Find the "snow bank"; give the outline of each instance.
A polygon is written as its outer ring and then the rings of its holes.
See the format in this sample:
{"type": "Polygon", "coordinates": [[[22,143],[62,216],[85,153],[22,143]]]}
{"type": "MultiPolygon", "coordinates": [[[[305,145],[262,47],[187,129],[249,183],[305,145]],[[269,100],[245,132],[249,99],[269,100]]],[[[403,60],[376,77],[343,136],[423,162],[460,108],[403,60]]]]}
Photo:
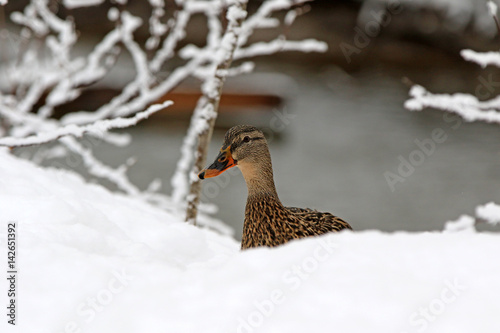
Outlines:
{"type": "MultiPolygon", "coordinates": [[[[276,249],[261,249],[239,252],[239,245],[232,239],[182,223],[180,218],[85,182],[70,172],[40,168],[0,151],[0,247],[5,257],[7,222],[16,220],[18,244],[18,317],[16,330],[7,324],[3,313],[0,331],[29,333],[58,332],[306,332],[500,332],[500,322],[495,319],[500,310],[500,267],[497,256],[500,251],[500,235],[472,233],[385,234],[378,232],[345,233],[298,241],[276,249]]],[[[2,304],[6,304],[6,278],[0,281],[2,304]]]]}

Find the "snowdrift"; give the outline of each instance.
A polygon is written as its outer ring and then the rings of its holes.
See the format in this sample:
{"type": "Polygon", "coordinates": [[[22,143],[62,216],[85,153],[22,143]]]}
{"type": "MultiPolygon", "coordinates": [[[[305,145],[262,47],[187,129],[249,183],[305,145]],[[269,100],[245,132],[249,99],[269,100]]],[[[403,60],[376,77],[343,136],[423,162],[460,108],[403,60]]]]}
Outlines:
{"type": "Polygon", "coordinates": [[[498,258],[500,251],[500,235],[484,233],[418,233],[346,232],[297,241],[275,249],[264,248],[240,252],[239,245],[231,238],[185,224],[181,218],[118,194],[111,193],[100,186],[86,183],[78,176],[67,171],[44,169],[0,151],[0,240],[2,271],[7,275],[7,224],[16,222],[17,246],[16,327],[6,323],[8,279],[2,278],[0,284],[3,308],[1,331],[30,333],[89,332],[333,332],[500,332],[500,323],[496,318],[500,310],[500,266],[498,258]]]}

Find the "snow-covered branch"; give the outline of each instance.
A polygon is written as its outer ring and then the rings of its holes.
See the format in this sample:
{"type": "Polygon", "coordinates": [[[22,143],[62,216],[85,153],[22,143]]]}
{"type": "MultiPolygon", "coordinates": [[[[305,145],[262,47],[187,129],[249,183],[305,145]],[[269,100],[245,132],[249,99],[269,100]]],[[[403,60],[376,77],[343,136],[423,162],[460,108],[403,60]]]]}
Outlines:
{"type": "Polygon", "coordinates": [[[119,128],[124,128],[136,125],[140,121],[146,119],[152,114],[161,110],[174,103],[170,101],[167,101],[161,104],[156,104],[151,106],[145,111],[137,113],[135,116],[128,118],[119,118],[100,120],[88,125],[80,126],[73,124],[61,127],[49,132],[39,133],[31,136],[20,138],[10,137],[0,138],[0,146],[13,147],[19,147],[37,145],[50,142],[66,136],[81,137],[85,134],[89,134],[99,137],[103,137],[108,130],[119,128]]]}
{"type": "Polygon", "coordinates": [[[217,115],[218,108],[223,86],[233,59],[234,54],[238,44],[239,35],[241,31],[240,26],[247,15],[246,8],[247,0],[237,0],[228,8],[227,15],[228,23],[226,31],[221,39],[219,47],[215,56],[215,71],[204,83],[202,87],[203,96],[201,98],[193,117],[193,128],[196,128],[195,135],[196,133],[198,143],[196,151],[194,165],[191,171],[190,182],[190,190],[187,199],[187,204],[186,221],[196,225],[196,220],[201,186],[200,179],[196,176],[202,169],[206,161],[206,155],[217,115]]]}
{"type": "Polygon", "coordinates": [[[491,65],[498,67],[500,67],[500,52],[478,52],[471,50],[461,50],[461,54],[464,59],[471,62],[474,62],[484,68],[491,65]]]}
{"type": "MultiPolygon", "coordinates": [[[[405,106],[408,110],[419,111],[429,107],[438,109],[457,114],[467,121],[482,121],[492,123],[500,123],[500,95],[492,96],[491,86],[479,86],[476,90],[477,96],[462,93],[448,94],[435,94],[428,91],[423,86],[415,85],[410,90],[410,99],[406,101],[405,106]],[[484,96],[478,96],[482,89],[487,92],[484,96]],[[488,97],[492,99],[486,100],[481,100],[477,97],[488,97]]],[[[465,60],[476,63],[484,68],[490,65],[500,67],[500,52],[478,52],[471,50],[462,50],[461,55],[465,60]]],[[[490,10],[492,13],[497,9],[490,4],[490,10]]],[[[488,84],[487,81],[484,85],[488,84]]]]}
{"type": "Polygon", "coordinates": [[[326,43],[314,39],[310,39],[299,41],[290,41],[279,38],[269,42],[257,42],[245,48],[241,48],[236,51],[234,56],[235,60],[265,55],[269,55],[278,52],[296,51],[305,52],[326,52],[328,48],[326,43]]]}
{"type": "Polygon", "coordinates": [[[68,154],[77,154],[90,175],[110,181],[125,193],[168,209],[185,205],[194,172],[201,167],[205,158],[202,147],[208,145],[225,77],[249,73],[255,67],[250,58],[288,51],[311,52],[324,52],[327,45],[314,39],[288,40],[283,34],[270,41],[260,41],[252,37],[257,30],[290,26],[301,12],[297,7],[309,0],[266,0],[247,18],[244,0],[184,0],[175,2],[175,9],[167,11],[167,2],[163,0],[150,0],[144,4],[151,7],[151,16],[145,20],[141,19],[125,1],[114,1],[107,14],[108,28],[97,41],[76,30],[79,18],[67,16],[68,10],[83,7],[89,10],[102,4],[102,0],[83,1],[79,0],[66,0],[55,3],[49,0],[31,0],[22,10],[9,15],[11,23],[18,26],[19,36],[9,32],[19,42],[0,47],[9,50],[10,57],[0,63],[0,117],[0,146],[19,147],[52,143],[50,148],[42,147],[32,156],[39,163],[68,154]],[[182,156],[172,180],[174,200],[160,193],[160,188],[155,181],[144,193],[130,182],[126,174],[127,164],[118,168],[108,166],[94,156],[92,150],[78,141],[86,133],[85,139],[94,137],[114,145],[123,146],[131,140],[127,135],[107,132],[114,128],[132,126],[158,110],[157,106],[147,109],[184,81],[192,77],[202,80],[200,87],[202,95],[194,111],[190,127],[182,148],[182,156]],[[90,110],[70,110],[66,106],[78,98],[82,99],[88,89],[101,89],[115,75],[119,61],[126,61],[130,76],[113,80],[118,94],[90,110]],[[187,28],[193,17],[201,15],[207,17],[204,31],[205,43],[186,44],[187,28]],[[136,39],[137,31],[147,24],[145,43],[136,39]],[[65,110],[60,118],[54,117],[55,111],[65,110]],[[285,12],[284,18],[278,19],[278,12],[285,12]],[[234,59],[241,61],[231,68],[234,59]]]}
{"type": "Polygon", "coordinates": [[[433,94],[429,92],[421,86],[416,85],[411,88],[410,93],[411,98],[405,102],[405,107],[410,110],[415,111],[419,111],[429,107],[439,109],[457,114],[465,120],[470,122],[475,121],[482,121],[500,124],[500,115],[498,107],[500,107],[500,103],[496,103],[498,108],[493,107],[491,102],[480,102],[477,97],[467,94],[463,94],[459,93],[451,95],[447,94],[433,94]]]}
{"type": "Polygon", "coordinates": [[[85,147],[72,137],[68,136],[60,139],[62,143],[68,150],[81,157],[84,164],[91,175],[108,180],[115,184],[118,188],[133,197],[140,197],[141,191],[136,186],[131,183],[126,174],[127,169],[125,165],[115,169],[103,163],[95,157],[90,149],[85,147]]]}

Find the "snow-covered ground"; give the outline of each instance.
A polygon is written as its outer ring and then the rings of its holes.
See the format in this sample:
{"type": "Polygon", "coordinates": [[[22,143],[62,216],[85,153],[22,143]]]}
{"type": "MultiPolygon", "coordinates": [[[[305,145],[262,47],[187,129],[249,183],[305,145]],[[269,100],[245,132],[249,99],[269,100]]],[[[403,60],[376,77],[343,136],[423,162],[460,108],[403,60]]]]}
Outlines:
{"type": "Polygon", "coordinates": [[[7,279],[0,278],[2,313],[0,331],[29,333],[80,332],[321,332],[500,332],[497,316],[500,311],[500,265],[497,257],[500,252],[500,235],[474,232],[450,233],[412,233],[348,232],[297,241],[275,249],[264,248],[240,252],[239,245],[231,238],[185,224],[181,218],[83,181],[79,176],[66,171],[44,169],[0,151],[0,241],[2,270],[7,276],[7,223],[16,222],[17,236],[17,315],[15,328],[7,324],[7,279]]]}

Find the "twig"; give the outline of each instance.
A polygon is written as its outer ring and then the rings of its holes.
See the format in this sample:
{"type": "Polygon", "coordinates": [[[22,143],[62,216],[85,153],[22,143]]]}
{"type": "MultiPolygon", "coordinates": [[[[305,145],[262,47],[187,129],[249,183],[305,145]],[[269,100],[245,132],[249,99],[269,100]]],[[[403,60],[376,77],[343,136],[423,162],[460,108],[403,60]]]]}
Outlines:
{"type": "Polygon", "coordinates": [[[412,80],[407,77],[403,77],[401,80],[403,84],[407,86],[409,88],[413,87],[415,84],[412,80]]]}

